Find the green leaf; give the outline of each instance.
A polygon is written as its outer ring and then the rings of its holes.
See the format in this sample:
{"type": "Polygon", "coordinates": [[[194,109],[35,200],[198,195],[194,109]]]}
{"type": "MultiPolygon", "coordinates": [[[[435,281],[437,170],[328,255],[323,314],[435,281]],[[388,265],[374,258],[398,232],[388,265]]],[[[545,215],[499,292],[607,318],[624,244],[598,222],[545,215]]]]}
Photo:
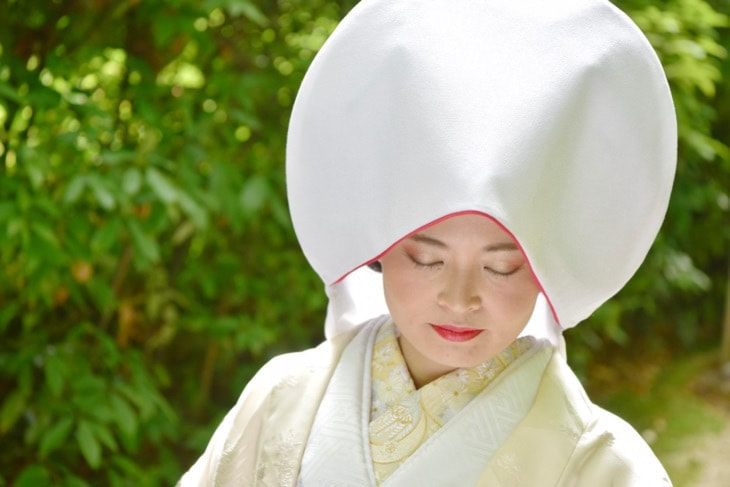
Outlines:
{"type": "Polygon", "coordinates": [[[117,394],[111,395],[111,404],[112,408],[115,413],[114,417],[118,425],[123,433],[129,436],[133,436],[136,434],[137,426],[137,417],[134,411],[127,401],[117,394]]]}
{"type": "Polygon", "coordinates": [[[29,179],[34,190],[38,190],[44,183],[46,174],[48,172],[38,160],[36,154],[31,150],[26,150],[24,156],[25,166],[25,171],[29,179]]]}
{"type": "Polygon", "coordinates": [[[181,207],[200,230],[205,229],[208,225],[208,214],[195,200],[188,195],[181,192],[179,195],[179,203],[181,207]]]}
{"type": "Polygon", "coordinates": [[[0,98],[8,99],[20,105],[24,105],[25,103],[23,97],[19,96],[14,88],[14,87],[3,81],[0,81],[0,98]]]}
{"type": "Polygon", "coordinates": [[[229,113],[231,119],[241,124],[249,127],[254,130],[260,130],[262,127],[262,121],[253,114],[243,110],[237,109],[231,109],[229,113]]]}
{"type": "Polygon", "coordinates": [[[44,370],[46,383],[54,397],[59,397],[62,391],[64,383],[64,375],[65,364],[58,355],[47,355],[44,370]]]}
{"type": "Polygon", "coordinates": [[[272,201],[272,210],[275,220],[284,228],[288,230],[292,228],[292,224],[289,212],[287,208],[283,202],[277,199],[272,201]]]}
{"type": "Polygon", "coordinates": [[[26,396],[21,391],[17,390],[5,397],[0,414],[0,434],[3,434],[7,432],[12,428],[23,411],[26,404],[26,396]]]}
{"type": "Polygon", "coordinates": [[[53,266],[48,266],[47,264],[59,265],[64,259],[64,254],[60,246],[54,243],[44,236],[40,235],[36,232],[32,232],[25,250],[28,260],[26,271],[29,275],[34,272],[41,272],[41,274],[47,274],[53,272],[53,266]]]}
{"type": "Polygon", "coordinates": [[[127,458],[120,455],[117,455],[112,458],[113,465],[120,470],[127,481],[134,479],[146,479],[148,475],[140,466],[139,464],[127,458]]]}
{"type": "MultiPolygon", "coordinates": [[[[113,309],[116,302],[116,298],[110,282],[102,279],[94,278],[89,287],[88,291],[97,307],[105,313],[109,312],[113,309]]],[[[109,356],[105,355],[105,359],[111,358],[109,356]]]]}
{"type": "Polygon", "coordinates": [[[101,224],[95,231],[90,243],[92,251],[99,253],[105,253],[111,250],[116,242],[118,241],[121,231],[122,225],[119,219],[115,218],[101,224]]]}
{"type": "Polygon", "coordinates": [[[3,305],[0,309],[0,334],[2,334],[6,329],[8,325],[13,319],[13,318],[17,318],[20,311],[20,303],[16,302],[8,302],[3,305]]]}
{"type": "Polygon", "coordinates": [[[150,262],[157,262],[160,258],[159,247],[156,241],[146,234],[136,220],[128,220],[128,227],[135,250],[142,258],[150,262]]]}
{"type": "Polygon", "coordinates": [[[64,481],[63,487],[90,487],[91,484],[88,483],[81,478],[71,474],[66,474],[64,481]]]}
{"type": "Polygon", "coordinates": [[[88,465],[93,469],[99,468],[101,464],[101,447],[97,439],[93,433],[90,424],[86,421],[82,420],[79,424],[76,433],[77,442],[88,465]]]}
{"type": "Polygon", "coordinates": [[[71,204],[77,201],[81,196],[86,185],[86,175],[82,174],[75,174],[72,178],[67,186],[63,197],[63,201],[68,204],[71,204]]]}
{"type": "Polygon", "coordinates": [[[0,202],[0,222],[9,220],[10,216],[15,214],[17,210],[15,204],[10,202],[0,202]]]}
{"type": "Polygon", "coordinates": [[[133,195],[139,192],[142,184],[142,178],[141,171],[137,168],[133,167],[126,170],[123,175],[122,180],[122,188],[124,192],[130,195],[133,195]]]}
{"type": "Polygon", "coordinates": [[[27,94],[27,100],[29,104],[33,105],[36,110],[43,108],[52,108],[57,107],[61,99],[61,95],[57,92],[51,89],[41,85],[37,85],[27,94]]]}
{"type": "Polygon", "coordinates": [[[144,417],[148,417],[152,415],[156,408],[153,400],[147,395],[135,387],[122,383],[117,384],[117,388],[122,395],[126,396],[128,400],[136,405],[140,411],[140,416],[144,417]]]}
{"type": "Polygon", "coordinates": [[[268,19],[255,4],[247,0],[230,0],[228,3],[228,9],[232,16],[237,16],[242,14],[246,17],[260,26],[264,26],[268,24],[268,19]]]}
{"type": "Polygon", "coordinates": [[[108,447],[111,451],[117,451],[118,447],[115,439],[108,427],[106,425],[99,423],[89,423],[89,427],[90,427],[95,437],[99,439],[101,443],[108,447]]]}
{"type": "Polygon", "coordinates": [[[16,479],[14,485],[16,487],[33,487],[49,485],[50,477],[48,472],[45,467],[37,464],[32,464],[24,469],[16,479]]]}
{"type": "Polygon", "coordinates": [[[177,228],[170,241],[176,246],[180,245],[185,241],[191,238],[195,233],[196,229],[196,225],[192,221],[186,220],[177,228]]]}
{"type": "Polygon", "coordinates": [[[44,458],[63,444],[73,427],[73,419],[70,417],[63,417],[44,432],[41,437],[39,451],[41,458],[44,458]]]}
{"type": "Polygon", "coordinates": [[[159,171],[154,168],[148,168],[146,175],[147,182],[158,197],[167,204],[172,203],[177,200],[178,192],[174,185],[170,182],[168,178],[159,171]]]}
{"type": "Polygon", "coordinates": [[[47,243],[55,247],[60,247],[60,244],[55,234],[51,228],[44,222],[40,221],[33,221],[31,224],[31,228],[34,233],[43,240],[47,243]]]}
{"type": "Polygon", "coordinates": [[[101,207],[107,210],[112,210],[116,207],[116,202],[114,197],[110,190],[102,179],[98,175],[94,174],[88,177],[87,181],[97,201],[101,207]]]}
{"type": "Polygon", "coordinates": [[[137,156],[135,151],[129,150],[118,150],[114,151],[110,150],[106,150],[101,153],[100,157],[102,161],[108,164],[113,165],[135,160],[137,156]]]}
{"type": "Polygon", "coordinates": [[[247,180],[241,192],[240,199],[242,207],[246,213],[254,213],[260,209],[263,205],[269,192],[269,186],[267,180],[261,176],[255,176],[247,180]]]}

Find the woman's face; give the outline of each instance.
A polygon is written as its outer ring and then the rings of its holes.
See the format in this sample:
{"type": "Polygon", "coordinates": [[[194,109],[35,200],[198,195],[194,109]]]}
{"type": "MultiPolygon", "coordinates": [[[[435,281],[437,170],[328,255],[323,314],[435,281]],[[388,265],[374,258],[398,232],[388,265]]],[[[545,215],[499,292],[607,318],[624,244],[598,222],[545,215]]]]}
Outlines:
{"type": "Polygon", "coordinates": [[[476,214],[461,214],[444,220],[399,242],[381,260],[386,301],[394,321],[401,335],[399,341],[405,359],[415,383],[419,387],[456,368],[474,366],[495,356],[515,340],[530,318],[539,289],[521,252],[508,233],[488,217],[476,214]]]}

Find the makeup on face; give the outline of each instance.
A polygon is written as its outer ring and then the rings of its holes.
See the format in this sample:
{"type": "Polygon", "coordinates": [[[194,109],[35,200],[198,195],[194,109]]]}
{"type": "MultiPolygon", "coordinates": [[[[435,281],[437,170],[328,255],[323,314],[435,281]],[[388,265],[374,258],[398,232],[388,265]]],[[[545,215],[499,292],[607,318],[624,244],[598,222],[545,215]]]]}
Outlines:
{"type": "Polygon", "coordinates": [[[455,326],[453,325],[441,325],[431,324],[434,330],[444,339],[451,342],[466,342],[475,338],[485,330],[479,329],[455,326]]]}

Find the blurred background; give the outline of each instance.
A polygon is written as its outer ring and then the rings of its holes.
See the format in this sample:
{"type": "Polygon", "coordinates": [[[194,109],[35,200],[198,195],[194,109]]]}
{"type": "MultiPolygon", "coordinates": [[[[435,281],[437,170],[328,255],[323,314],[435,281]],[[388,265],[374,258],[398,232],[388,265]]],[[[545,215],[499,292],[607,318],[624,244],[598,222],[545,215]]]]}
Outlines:
{"type": "MultiPolygon", "coordinates": [[[[322,285],[301,254],[289,220],[284,185],[284,145],[289,112],[302,76],[313,56],[354,1],[306,0],[52,0],[41,2],[0,0],[0,486],[172,485],[202,451],[213,430],[256,369],[273,355],[321,342],[325,300],[322,285]]],[[[679,486],[729,485],[730,463],[730,164],[730,0],[616,1],[646,33],[665,66],[676,104],[680,129],[678,174],[666,224],[643,267],[623,291],[577,328],[566,333],[570,360],[595,400],[625,417],[647,438],[679,486]]]]}

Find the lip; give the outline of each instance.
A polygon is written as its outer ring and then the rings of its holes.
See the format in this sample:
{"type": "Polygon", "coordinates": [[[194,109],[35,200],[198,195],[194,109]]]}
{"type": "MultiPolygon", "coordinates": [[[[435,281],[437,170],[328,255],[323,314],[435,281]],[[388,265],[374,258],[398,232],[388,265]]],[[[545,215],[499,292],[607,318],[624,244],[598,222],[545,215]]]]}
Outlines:
{"type": "Polygon", "coordinates": [[[475,338],[485,330],[479,329],[455,326],[453,325],[439,325],[431,324],[432,328],[443,338],[448,341],[455,342],[466,342],[475,338]]]}

